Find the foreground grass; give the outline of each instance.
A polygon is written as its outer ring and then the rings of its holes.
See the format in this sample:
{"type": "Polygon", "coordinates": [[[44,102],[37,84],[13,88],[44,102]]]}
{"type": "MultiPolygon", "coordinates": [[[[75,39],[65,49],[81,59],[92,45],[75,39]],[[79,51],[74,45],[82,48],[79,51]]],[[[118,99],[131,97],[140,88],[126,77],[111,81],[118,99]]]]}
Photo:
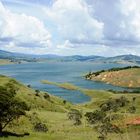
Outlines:
{"type": "MultiPolygon", "coordinates": [[[[86,112],[96,110],[101,103],[109,99],[110,98],[117,98],[123,95],[129,99],[133,98],[131,97],[136,97],[136,103],[137,111],[135,114],[131,114],[127,113],[124,117],[129,119],[134,118],[138,116],[140,116],[140,110],[139,106],[140,102],[140,95],[138,94],[114,94],[110,92],[104,91],[99,91],[80,88],[74,85],[67,83],[61,83],[51,82],[47,81],[48,84],[52,84],[59,87],[64,88],[71,90],[78,90],[87,95],[91,97],[91,101],[87,103],[84,104],[74,105],[68,102],[64,103],[64,100],[51,95],[48,93],[44,92],[40,92],[38,96],[33,88],[29,88],[27,86],[20,83],[13,79],[9,78],[5,76],[0,76],[0,85],[4,85],[8,82],[13,82],[18,89],[18,92],[17,97],[25,101],[31,108],[31,110],[27,112],[27,115],[22,117],[18,120],[14,120],[5,130],[12,132],[19,133],[29,132],[31,136],[26,136],[21,138],[19,137],[14,137],[0,138],[2,140],[58,140],[97,140],[98,135],[95,130],[91,127],[90,127],[85,118],[84,116],[82,120],[82,125],[78,126],[74,126],[72,121],[68,120],[67,114],[70,110],[71,109],[77,109],[81,111],[83,115],[83,117],[86,112]],[[34,123],[38,122],[39,121],[40,121],[45,124],[46,124],[49,130],[47,133],[36,132],[34,129],[34,123]],[[49,98],[44,98],[45,94],[49,95],[49,98]]],[[[139,127],[133,128],[132,127],[128,128],[124,125],[122,126],[126,128],[125,133],[121,134],[113,134],[109,135],[108,139],[111,140],[139,140],[140,136],[139,132],[140,128],[139,127]]],[[[125,124],[124,119],[120,119],[120,124],[125,124]]]]}
{"type": "MultiPolygon", "coordinates": [[[[58,139],[65,140],[97,140],[97,137],[98,135],[94,129],[88,125],[88,124],[84,119],[82,120],[83,124],[79,126],[74,126],[71,121],[70,122],[67,118],[67,113],[53,112],[48,111],[36,110],[36,111],[39,115],[40,119],[45,123],[46,123],[49,129],[49,130],[47,133],[35,132],[31,124],[27,118],[22,118],[19,120],[14,122],[15,124],[14,123],[11,129],[9,125],[9,127],[7,130],[13,131],[21,133],[22,132],[30,132],[30,136],[25,137],[21,138],[12,137],[4,138],[0,138],[0,139],[5,140],[46,140],[46,139],[51,140],[60,140],[58,139]],[[18,126],[14,126],[17,124],[19,124],[18,126]]],[[[111,140],[128,140],[126,139],[133,140],[139,140],[140,136],[139,132],[139,128],[128,128],[127,131],[127,133],[119,134],[112,134],[107,137],[111,140]]]]}

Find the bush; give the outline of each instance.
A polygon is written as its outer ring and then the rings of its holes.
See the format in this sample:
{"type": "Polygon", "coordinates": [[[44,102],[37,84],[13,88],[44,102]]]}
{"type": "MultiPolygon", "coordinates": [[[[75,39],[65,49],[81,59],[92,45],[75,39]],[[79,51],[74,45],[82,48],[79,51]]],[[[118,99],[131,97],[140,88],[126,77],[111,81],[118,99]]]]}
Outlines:
{"type": "MultiPolygon", "coordinates": [[[[126,107],[129,105],[129,101],[126,97],[122,96],[122,97],[116,99],[112,99],[112,98],[106,101],[102,104],[101,104],[99,109],[93,112],[87,112],[85,115],[86,118],[89,124],[93,125],[95,129],[96,129],[99,134],[99,135],[98,139],[103,140],[107,139],[108,132],[109,133],[122,133],[121,129],[115,124],[115,120],[119,119],[120,113],[117,113],[121,108],[126,107]]],[[[136,110],[134,106],[133,106],[129,108],[130,113],[131,112],[134,112],[136,110]]],[[[134,102],[135,100],[135,98],[131,100],[134,102]]]]}
{"type": "Polygon", "coordinates": [[[44,95],[45,100],[46,99],[50,99],[50,95],[46,93],[44,95]]]}
{"type": "Polygon", "coordinates": [[[40,92],[40,90],[35,90],[36,94],[39,94],[40,92]]]}
{"type": "Polygon", "coordinates": [[[100,105],[101,110],[104,111],[114,111],[114,112],[118,111],[119,108],[126,106],[129,102],[127,98],[123,96],[119,97],[121,98],[114,99],[110,99],[104,103],[100,105]]]}
{"type": "Polygon", "coordinates": [[[106,116],[105,112],[98,110],[97,110],[93,112],[87,112],[85,115],[85,116],[87,120],[90,124],[94,124],[100,121],[102,122],[103,120],[106,116]]]}
{"type": "Polygon", "coordinates": [[[29,85],[27,85],[28,88],[32,88],[31,87],[30,83],[29,85]]]}
{"type": "Polygon", "coordinates": [[[34,127],[34,130],[40,132],[47,132],[48,130],[47,126],[45,124],[41,123],[36,123],[34,127]]]}
{"type": "Polygon", "coordinates": [[[63,100],[63,104],[66,104],[68,102],[65,100],[63,100]]]}
{"type": "Polygon", "coordinates": [[[81,112],[75,109],[73,109],[68,113],[68,117],[69,119],[74,121],[74,125],[80,125],[82,123],[80,119],[82,118],[82,116],[81,112]]]}
{"type": "Polygon", "coordinates": [[[134,106],[130,106],[128,110],[130,113],[135,113],[136,111],[136,107],[134,106]]]}

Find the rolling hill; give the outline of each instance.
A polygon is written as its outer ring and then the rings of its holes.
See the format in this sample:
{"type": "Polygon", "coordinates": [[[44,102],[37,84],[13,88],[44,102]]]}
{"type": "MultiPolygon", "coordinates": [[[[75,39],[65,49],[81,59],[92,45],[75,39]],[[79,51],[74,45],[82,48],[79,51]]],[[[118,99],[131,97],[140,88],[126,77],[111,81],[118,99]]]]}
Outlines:
{"type": "Polygon", "coordinates": [[[135,63],[140,64],[140,56],[133,55],[129,54],[130,55],[123,55],[112,57],[107,58],[103,61],[108,62],[121,63],[126,63],[124,62],[128,63],[126,62],[131,63],[135,63]]]}
{"type": "MultiPolygon", "coordinates": [[[[89,139],[98,140],[98,134],[94,128],[93,130],[93,127],[89,125],[85,117],[84,116],[85,113],[90,111],[94,111],[98,109],[99,105],[105,101],[109,101],[107,100],[113,98],[115,99],[122,96],[122,95],[126,97],[131,101],[134,96],[136,99],[135,105],[137,109],[136,113],[134,114],[128,113],[124,115],[123,111],[124,112],[127,108],[125,108],[119,112],[120,117],[122,118],[117,120],[117,123],[122,123],[123,125],[124,133],[120,134],[110,134],[109,133],[108,138],[112,140],[119,140],[126,139],[126,136],[133,140],[134,136],[135,136],[135,140],[139,140],[139,127],[135,128],[132,127],[128,128],[125,125],[126,121],[133,118],[133,119],[138,116],[139,116],[140,108],[139,110],[140,95],[138,94],[114,94],[110,92],[106,91],[99,91],[84,89],[80,89],[84,92],[83,93],[91,97],[91,102],[90,102],[83,104],[74,105],[57,97],[53,96],[49,93],[40,91],[39,95],[38,93],[37,95],[36,90],[32,89],[32,88],[27,86],[20,83],[14,79],[1,75],[0,76],[0,86],[4,86],[8,83],[12,84],[18,89],[17,92],[16,98],[18,98],[26,103],[31,108],[30,110],[26,112],[26,115],[12,121],[5,129],[5,131],[12,132],[14,132],[18,134],[27,133],[27,132],[31,135],[21,138],[12,136],[0,138],[0,139],[5,140],[21,140],[19,139],[26,140],[47,140],[45,139],[52,140],[59,140],[57,139],[66,140],[85,140],[89,139]],[[72,109],[76,109],[82,112],[83,118],[81,119],[82,123],[81,125],[77,126],[73,125],[73,121],[68,119],[68,112],[72,109]],[[37,123],[40,122],[44,124],[48,127],[48,132],[43,132],[35,131],[34,128],[35,124],[37,123]],[[118,135],[122,135],[119,138],[118,135]]],[[[74,89],[77,90],[77,88],[74,89]]]]}
{"type": "Polygon", "coordinates": [[[69,56],[61,56],[52,54],[40,55],[23,54],[18,53],[14,53],[6,51],[4,51],[0,50],[0,59],[5,59],[12,60],[14,62],[21,62],[19,61],[28,62],[42,62],[46,61],[63,62],[77,62],[75,61],[82,62],[88,62],[105,63],[117,63],[128,64],[140,64],[140,56],[132,55],[131,54],[127,55],[122,55],[113,57],[109,57],[95,56],[94,55],[88,56],[75,55],[69,56]]]}

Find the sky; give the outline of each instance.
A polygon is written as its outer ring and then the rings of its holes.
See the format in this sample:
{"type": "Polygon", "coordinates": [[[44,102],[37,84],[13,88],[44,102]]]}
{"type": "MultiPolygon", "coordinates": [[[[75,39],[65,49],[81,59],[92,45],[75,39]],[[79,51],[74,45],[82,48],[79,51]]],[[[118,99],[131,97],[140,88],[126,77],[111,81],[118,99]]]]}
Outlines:
{"type": "Polygon", "coordinates": [[[109,56],[113,56],[127,54],[140,55],[140,0],[0,0],[0,50],[4,50],[14,52],[32,54],[46,54],[69,55],[90,55],[109,56]]]}

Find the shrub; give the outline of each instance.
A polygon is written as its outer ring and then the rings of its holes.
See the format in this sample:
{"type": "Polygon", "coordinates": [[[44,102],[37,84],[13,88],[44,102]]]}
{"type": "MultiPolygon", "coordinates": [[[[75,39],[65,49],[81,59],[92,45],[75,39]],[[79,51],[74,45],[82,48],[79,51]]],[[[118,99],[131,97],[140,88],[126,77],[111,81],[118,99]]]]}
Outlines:
{"type": "Polygon", "coordinates": [[[100,109],[103,111],[114,111],[114,112],[118,111],[119,108],[126,106],[129,102],[127,98],[123,96],[119,97],[121,98],[114,99],[110,99],[108,100],[104,103],[100,105],[100,109]]]}
{"type": "Polygon", "coordinates": [[[38,95],[40,92],[40,90],[35,90],[35,91],[38,95]]]}
{"type": "Polygon", "coordinates": [[[136,111],[136,107],[134,106],[130,106],[128,110],[130,113],[135,113],[136,111]]]}
{"type": "Polygon", "coordinates": [[[45,124],[41,123],[36,123],[34,127],[34,130],[40,132],[47,132],[48,130],[47,126],[45,124]]]}
{"type": "Polygon", "coordinates": [[[63,100],[63,104],[66,104],[68,102],[65,100],[63,100]]]}
{"type": "MultiPolygon", "coordinates": [[[[122,96],[122,97],[115,99],[110,99],[106,101],[102,104],[101,104],[99,109],[94,111],[95,112],[88,112],[85,114],[86,120],[87,118],[88,123],[94,126],[94,128],[96,128],[99,134],[99,135],[98,139],[103,140],[107,139],[108,132],[109,133],[122,133],[122,132],[118,126],[114,124],[117,119],[119,118],[120,114],[121,113],[115,113],[118,111],[122,108],[127,106],[129,102],[129,101],[126,97],[122,96]]],[[[135,111],[135,107],[133,106],[129,108],[130,113],[135,111]]],[[[132,99],[132,101],[134,100],[136,99],[132,99]]]]}
{"type": "Polygon", "coordinates": [[[80,125],[82,123],[80,119],[82,118],[82,115],[80,111],[75,109],[73,109],[68,113],[68,117],[69,119],[74,121],[74,125],[80,125]]]}
{"type": "Polygon", "coordinates": [[[31,87],[30,83],[29,85],[27,85],[28,88],[32,88],[31,87]]]}
{"type": "Polygon", "coordinates": [[[46,93],[44,95],[45,100],[46,99],[50,99],[50,95],[46,93]]]}
{"type": "Polygon", "coordinates": [[[38,97],[40,96],[39,93],[34,94],[38,97]]]}
{"type": "Polygon", "coordinates": [[[87,112],[85,115],[85,116],[87,120],[90,124],[94,124],[100,121],[104,121],[103,120],[106,116],[105,112],[98,110],[97,110],[93,112],[87,112]]]}

